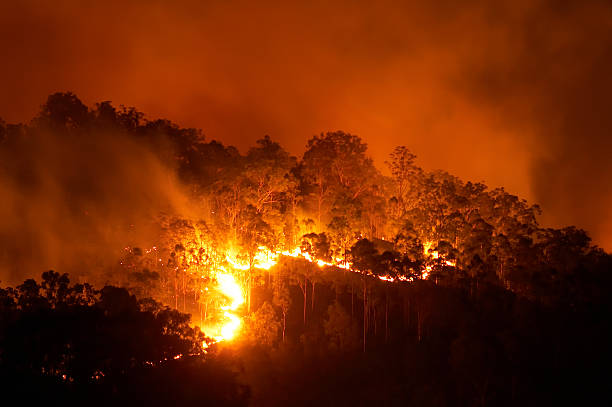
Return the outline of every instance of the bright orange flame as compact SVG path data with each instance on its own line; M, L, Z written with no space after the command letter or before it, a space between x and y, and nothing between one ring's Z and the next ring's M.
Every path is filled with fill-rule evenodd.
M278 263L279 252L273 252L264 246L260 246L257 253L253 256L253 268L268 270ZM239 260L234 250L229 250L226 255L226 260L234 269L241 270L249 270L251 267L248 262Z
M222 272L217 273L216 279L217 283L216 290L222 294L229 300L229 304L220 307L223 312L223 318L221 322L213 325L201 327L205 334L216 342L232 340L238 333L242 324L242 319L236 312L241 305L245 302L243 291L233 275L226 271L224 267L221 267ZM205 341L203 345L204 348L208 347Z
M219 291L230 299L231 301L230 305L221 307L224 312L224 316L228 321L220 328L221 334L213 338L218 341L226 340L230 340L234 338L242 323L241 318L233 313L244 303L244 296L240 287L232 274L226 273L220 273L217 275L218 287Z
M431 250L434 246L434 242L428 241L423 244L425 256L434 259L438 259L441 257L438 251ZM432 266L428 264L422 272L422 279L426 279L429 277L432 270ZM456 267L456 260L448 260L444 259L444 264L451 267Z
M291 250L273 251L264 246L260 246L250 262L239 256L237 250L231 248L225 251L224 256L228 268L217 263L212 266L217 284L215 289L229 300L229 304L221 306L222 315L221 320L208 325L203 324L201 328L214 342L229 341L236 337L242 325L242 317L236 312L241 305L245 303L245 293L233 274L237 271L245 271L251 269L269 270L277 264L281 256L300 258L316 265L321 268L330 267L340 268L355 273L361 273L352 268L352 264L345 259L338 257L333 257L331 261L314 258L309 252L303 252L299 246ZM432 250L434 246L434 242L428 241L423 244L426 258L437 259L441 257L437 251ZM413 281L413 277L392 277L388 275L371 275L382 281L390 282L405 281ZM191 255L185 255L188 265L201 266L201 260ZM421 278L426 279L431 275L432 265L426 265L421 271ZM442 258L447 266L455 266L456 262ZM216 252L213 248L207 247L208 252ZM157 250L155 247L146 253ZM208 286L203 290L208 291ZM204 349L208 346L205 342Z
M217 276L217 280L219 284L218 287L221 292L231 300L231 304L223 308L224 309L235 311L238 307L244 303L243 293L240 287L235 280L234 275L227 273L219 273Z

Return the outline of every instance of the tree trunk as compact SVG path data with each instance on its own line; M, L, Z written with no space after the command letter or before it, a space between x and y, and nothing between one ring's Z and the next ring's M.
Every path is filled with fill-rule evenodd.
M307 299L307 280L305 276L303 284L301 281L298 283L303 294L303 322L305 328L306 323L306 319Z
M314 312L314 308L315 290L315 282L313 281L311 282L312 286L311 304L311 312Z
M323 187L323 181L322 177L319 177L319 186L318 207L318 231L319 233L322 231L321 218L322 210L323 194L324 196Z
M252 283L252 273L254 262L254 255L250 255L249 258L249 266L247 280L247 310L250 314L251 306Z
M251 307L251 269L248 270L247 283L247 312L250 313Z
M385 344L387 344L388 340L388 287L386 290L385 313Z
M352 282L351 283L351 320L353 320L354 314L354 290Z
M185 271L184 273L183 271L181 281L182 279L182 285L183 303L183 312L185 312L186 308L186 296L185 277Z
M178 309L178 288L177 275L178 271L175 271L174 284L174 289L175 305L175 309L179 310Z
M363 351L365 354L366 350L366 343L367 321L367 301L366 282L364 278L363 295L364 300L363 307Z
M285 338L286 320L286 312L283 308L283 324L282 339L283 344L285 342Z

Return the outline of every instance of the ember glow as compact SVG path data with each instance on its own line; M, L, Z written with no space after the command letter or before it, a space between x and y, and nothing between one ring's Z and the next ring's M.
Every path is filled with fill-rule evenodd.
M299 246L289 250L280 250L274 251L264 246L259 246L257 251L254 255L251 264L230 245L223 258L226 265L219 265L216 272L213 272L215 284L201 289L203 293L218 292L223 299L216 305L218 309L209 309L207 313L210 317L200 325L200 329L215 342L230 341L236 338L240 333L243 324L244 306L247 294L247 288L240 276L252 269L271 271L279 262L281 257L285 257L304 260L332 273L344 270L359 274L364 274L354 269L351 262L341 257L334 257L332 262L314 258L310 253L303 251ZM386 283L409 282L414 280L403 276L393 277L386 275L375 275L371 273L366 274ZM431 248L435 247L433 242L425 242L424 247L424 254L431 262L440 259L439 253ZM195 274L201 265L199 259L193 256L186 256L187 266L187 271ZM422 269L420 278L424 280L429 278L433 267L431 264L425 264ZM198 248L198 252L215 253L215 248L202 246ZM446 266L455 267L456 263L450 260L442 260ZM203 280L206 276L202 274L199 279ZM155 250L146 250L146 254Z

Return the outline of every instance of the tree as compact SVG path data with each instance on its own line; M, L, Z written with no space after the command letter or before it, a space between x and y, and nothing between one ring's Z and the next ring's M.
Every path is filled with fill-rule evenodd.
M13 309L9 315L3 306L0 322L0 376L9 371L36 380L45 377L53 378L77 385L91 386L98 380L115 383L143 366L161 364L164 360L201 353L204 336L199 330L189 326L189 315L169 309L149 299L144 306L125 289L111 286L104 287L98 294L87 285L70 286L68 277L54 272L45 272L41 287L33 280L27 280L13 292L21 309Z
M249 317L247 338L254 343L267 346L271 346L275 344L278 338L278 333L280 326L275 312L272 306L268 302L264 302L260 308Z
M330 237L333 255L334 258L339 258L345 260L352 242L355 240L355 233L351 227L349 220L346 216L334 216L330 223L328 224L328 228Z
M303 156L301 173L306 185L307 193L314 199L319 230L323 229L325 211L329 212L336 201L342 200L351 202L356 200L366 191L370 188L378 173L375 168L371 159L366 156L367 145L357 136L339 131L315 136L309 140L306 151Z
M280 309L282 316L282 339L283 343L285 342L286 330L286 320L289 310L291 303L291 298L289 288L285 282L280 274L275 280L274 290L273 295L273 304Z
M246 157L246 164L244 174L248 188L247 197L247 203L253 205L257 211L265 213L269 207L274 207L278 208L285 195L295 182L292 176L291 171L296 163L296 159L292 157L277 143L272 141L268 135L257 141L257 147L250 149Z
M40 113L35 122L55 129L60 128L66 129L83 127L89 121L89 109L80 101L76 95L70 92L58 92L49 96Z
M327 262L331 261L331 248L330 243L325 233L315 234L317 233L310 233L305 235L304 235L302 239L301 250L303 253L307 253L314 259L319 259Z
M418 236L418 235L412 224L407 224L402 228L394 238L393 242L394 244L394 248L400 252L404 256L414 262L422 262L423 260L424 249L423 244Z
M422 176L422 170L414 164L416 157L406 146L397 146L390 155L390 161L385 161L391 172L394 184L393 197L395 199L396 209L393 213L395 219L401 219L410 208L413 202L417 200L416 194L417 194L418 177Z
M325 333L329 339L329 345L332 350L346 351L354 349L357 343L357 329L350 316L339 302L336 301L328 307L327 314L327 318L324 322L324 329Z
M244 225L238 236L238 244L243 253L247 256L249 267L246 278L247 296L247 308L250 313L251 301L251 296L253 280L253 269L256 255L259 251L259 247L265 246L268 247L273 247L274 237L274 233L269 224L264 221L261 213L257 212L253 206L249 205L245 210L243 215L244 221Z
M67 274L60 274L51 270L43 273L42 276L42 282L41 287L49 304L54 307L61 303L64 303L69 291L69 280Z
M376 267L376 263L378 252L374 243L367 239L360 239L352 246L349 253L352 264L352 267L360 272L364 275L370 274Z

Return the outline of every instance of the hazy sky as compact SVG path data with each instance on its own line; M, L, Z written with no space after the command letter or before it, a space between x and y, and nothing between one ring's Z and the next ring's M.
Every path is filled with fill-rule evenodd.
M612 77L612 3L605 1L442 1L438 2L346 1L271 2L261 1L142 0L138 1L22 0L0 2L0 91L0 117L9 122L30 120L51 92L73 90L87 105L104 100L139 108L151 118L164 117L186 126L202 128L207 137L244 149L267 133L295 154L301 154L307 139L318 132L339 129L363 136L380 167L393 147L405 144L419 156L418 163L428 169L440 168L464 178L503 187L543 206L544 222L557 226L574 223L591 231L597 242L612 250Z

